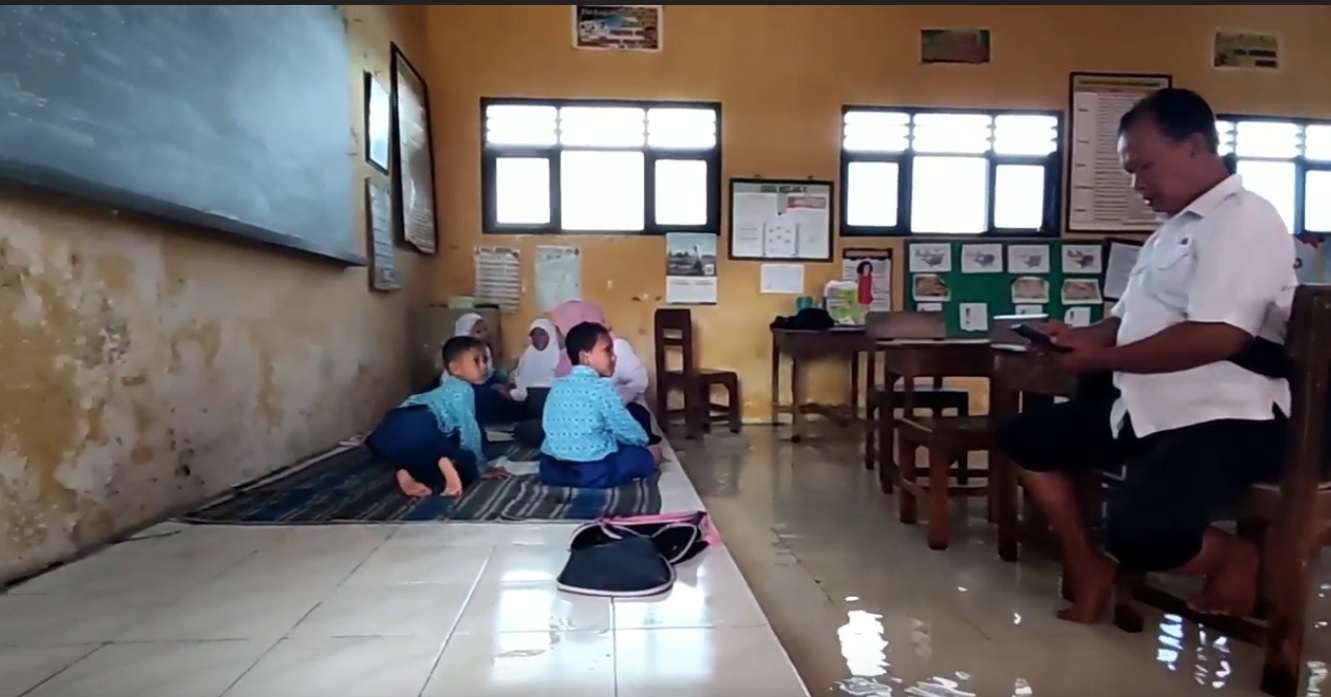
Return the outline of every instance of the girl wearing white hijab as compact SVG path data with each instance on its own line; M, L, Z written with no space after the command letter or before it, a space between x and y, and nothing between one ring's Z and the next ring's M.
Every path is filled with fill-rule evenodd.
M514 387L511 392L513 399L526 400L528 388L549 388L555 377L556 368L560 361L561 351L554 326L551 322L545 319L536 319L529 327L529 345L523 353L513 377Z

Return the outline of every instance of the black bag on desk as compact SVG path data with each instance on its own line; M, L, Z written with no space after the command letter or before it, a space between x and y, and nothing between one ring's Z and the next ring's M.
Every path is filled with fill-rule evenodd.
M777 316L770 324L770 328L775 329L819 331L823 331L831 329L835 326L835 322L824 308L808 307L800 310L793 316Z

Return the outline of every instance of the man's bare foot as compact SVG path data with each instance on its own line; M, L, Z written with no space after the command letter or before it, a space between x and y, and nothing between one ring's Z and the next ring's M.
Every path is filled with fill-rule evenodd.
M1201 592L1188 601L1188 605L1194 612L1207 615L1224 615L1243 618L1250 616L1255 610L1257 591L1257 578L1259 570L1259 554L1253 543L1237 538L1229 538L1225 556L1218 569L1208 576Z
M439 458L438 465L445 480L445 486L440 495L447 497L455 497L460 496L463 491L463 486L459 475L451 460L447 457Z
M417 481L405 470L396 470L396 479L399 487L403 494L409 497L416 498L421 498L429 496L432 493L429 487Z
M502 466L495 466L486 470L482 476L486 479L508 479L514 475Z
M1068 564L1071 577L1071 606L1057 612L1059 619L1084 624L1093 624L1098 622L1104 617L1112 594L1116 572L1114 565L1106 558L1096 554L1075 565Z

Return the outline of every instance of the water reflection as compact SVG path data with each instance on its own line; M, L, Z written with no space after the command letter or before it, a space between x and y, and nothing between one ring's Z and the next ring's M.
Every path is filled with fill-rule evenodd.
M1180 672L1187 657L1188 636L1192 630L1196 632L1195 648L1192 652L1192 677L1196 684L1213 689L1223 689L1234 673L1229 638L1208 632L1205 628L1186 625L1180 615L1166 614L1160 623L1157 639L1156 660L1172 672Z
M885 638L881 615L853 609L847 613L848 621L837 630L842 655L845 660L850 675L858 677L878 677L887 673L887 651L888 643Z

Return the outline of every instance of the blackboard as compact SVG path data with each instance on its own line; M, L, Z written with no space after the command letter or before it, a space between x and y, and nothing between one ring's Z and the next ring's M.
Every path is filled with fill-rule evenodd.
M337 5L19 5L0 7L0 180L307 252L351 265L366 262L355 222L349 66L345 23Z

